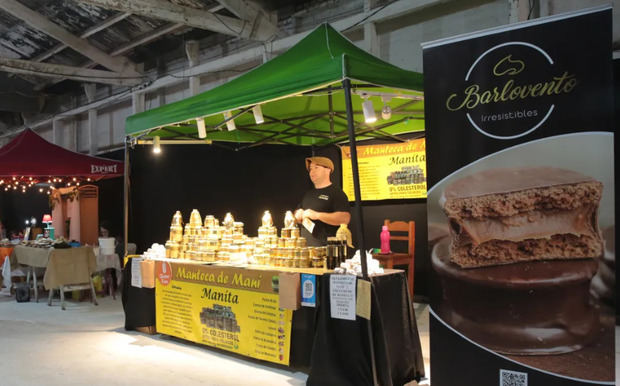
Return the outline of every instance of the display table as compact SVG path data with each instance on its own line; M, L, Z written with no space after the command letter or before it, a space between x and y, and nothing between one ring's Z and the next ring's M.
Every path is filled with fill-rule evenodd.
M372 333L374 350L376 377L379 385L402 385L414 379L418 380L424 376L424 366L419 336L415 316L408 293L406 276L403 270L388 270L384 274L371 277L372 291L371 318L370 322L358 316L355 322L331 318L329 287L331 274L322 275L319 282L319 304L314 343L311 356L311 370L307 381L308 385L344 384L359 385L373 385L372 364L369 345L369 327Z
M34 268L45 268L44 281L45 288L49 290L72 284L83 283L89 283L90 275L96 270L96 259L92 247L82 247L62 249L46 248L38 248L21 245L17 245L14 249L11 258L11 263L14 263L30 267L30 271L33 275L33 283L34 287L35 301L38 301L38 290L37 277Z
M0 247L0 265L1 267L6 258L10 257L14 249L14 247Z
M395 265L407 265L407 270L409 290L409 294L413 299L414 291L413 285L414 275L414 257L403 253L395 253L391 252L386 254L378 253L372 254L373 258L379 261L382 266L389 269L393 269Z
M288 366L309 373L308 384L373 384L371 352L369 342L369 327L372 332L377 379L381 385L402 384L425 376L421 348L414 314L408 294L406 276L402 270L389 270L383 275L372 277L372 302L371 321L358 317L355 321L335 319L330 317L329 283L330 273L317 270L317 307L304 307L292 312L292 321L287 331L286 316L280 316L285 336L290 334L290 352ZM156 325L156 313L160 319L165 316L161 310L156 310L155 289L131 287L131 272L132 258L123 270L123 304L125 311L125 329L132 329ZM270 276L275 267L268 267L264 269L250 268L232 268L232 275L242 273L245 277ZM231 332L238 320L241 330L248 330L248 319L243 317L243 312L232 308L234 321ZM235 290L222 285L218 292L236 294ZM269 331L257 323L249 327L255 331ZM179 330L186 319L180 309ZM195 302L175 294L180 302ZM256 304L248 314L256 316ZM276 307L273 314L284 313ZM203 307L206 299L202 298L199 307ZM239 303L243 302L243 295L239 293ZM158 325L162 326L162 320L157 320ZM206 285L206 292L212 286ZM178 289L184 284L176 284ZM204 326L203 331L209 330ZM161 304L161 299L156 303ZM222 299L221 304L226 304Z
M12 267L16 266L17 264L29 267L27 274L27 279L28 283L31 274L33 277L33 285L35 300L38 303L38 289L37 276L35 268L46 268L49 260L49 256L53 249L54 248L43 248L31 247L23 245L16 245L10 257Z
M96 272L104 271L106 269L114 269L120 273L122 269L121 267L119 255L117 253L109 254L102 254L100 247L92 247L96 257Z
M91 302L97 306L96 296L91 276L96 270L96 258L94 253L92 247L75 247L77 248L59 249L53 249L50 254L48 263L44 278L44 282L45 288L49 290L48 304L51 307L54 288L60 291L61 307L65 311L64 291L90 289L91 293Z
M12 253L13 249L13 247L0 247L0 271L6 259L9 258ZM2 288L4 284L3 283L3 279L1 273L0 276L0 288Z
M120 281L121 273L122 269L121 267L119 255L117 253L109 254L102 254L100 247L94 247L94 252L96 256L96 272L103 272L105 279L108 284L108 294L115 299L116 292L115 289L115 285L112 285L113 278L112 277L112 269L116 271L116 275L117 281Z
M52 289L73 284L88 283L92 273L96 272L96 258L94 253L92 247L75 247L77 248L57 249L52 249L49 255L49 258L44 277L44 284L46 289Z
M36 267L43 268L47 267L47 265L49 258L49 254L52 252L53 248L43 248L31 247L23 245L16 245L11 256L11 263L15 265L15 263L31 267Z

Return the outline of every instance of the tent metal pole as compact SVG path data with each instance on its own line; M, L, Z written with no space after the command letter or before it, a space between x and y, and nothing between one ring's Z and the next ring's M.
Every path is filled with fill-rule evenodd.
M334 131L334 116L333 103L332 90L331 85L327 87L328 93L328 100L329 116L330 132L330 136L333 137L335 136Z
M354 127L354 122L351 95L351 85L349 79L344 79L343 83L347 116L348 132L351 154L353 182L355 197L355 209L358 220L356 226L360 238L359 243L360 254L363 278L368 281L368 271L367 262L365 256L366 249L365 248L364 234L363 217L361 205L361 191L360 189L358 163Z
M123 205L124 209L124 255L123 262L128 253L128 240L129 204L129 172L130 168L129 149L129 139L127 136L125 140L124 157L124 201Z
M344 90L347 118L348 132L351 152L352 170L355 198L355 204L356 214L358 219L357 224L357 230L360 238L359 242L361 263L362 267L363 280L369 281L364 238L363 218L361 204L361 193L359 181L359 175L357 155L351 94L351 84L349 79L344 79L342 82ZM373 378L373 384L378 386L376 363L374 348L374 340L371 320L367 320L368 339L371 365L371 370Z

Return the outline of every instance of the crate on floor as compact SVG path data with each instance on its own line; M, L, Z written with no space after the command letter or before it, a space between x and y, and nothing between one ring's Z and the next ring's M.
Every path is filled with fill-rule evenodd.
M156 334L156 330L154 325L150 326L138 327L135 328L136 331L151 335L155 335Z

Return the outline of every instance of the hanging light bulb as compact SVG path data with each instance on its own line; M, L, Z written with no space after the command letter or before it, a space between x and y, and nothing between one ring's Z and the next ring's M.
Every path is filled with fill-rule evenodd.
M232 115L230 111L227 111L223 113L224 117L226 120L226 124L228 131L232 131L236 130L236 125L233 119L231 119Z
M49 196L51 192L48 190L47 193Z
M368 97L364 97L365 100L362 104L363 112L365 120L365 123L373 123L377 120L372 102Z
M77 180L74 176L73 179L74 182Z
M89 178L88 176L87 181L90 182L91 180L90 176Z
M383 104L383 106L381 112L382 119L386 120L390 119L392 114L392 110L390 106L387 104L391 101L392 97L390 96L383 96L381 97Z
M205 122L203 118L198 118L196 119L198 131L198 136L201 140L202 139L207 137L206 127Z
M43 192L43 188L39 188L39 192L42 193Z
M80 186L80 183L78 182L77 181L76 186Z
M384 105L381 112L382 117L384 120L388 120L391 118L392 110L390 106L388 105Z
M153 139L153 153L157 154L161 153L160 137L159 136L155 136Z
M260 124L264 123L264 119L261 107L259 104L256 104L252 109L254 117L256 124Z

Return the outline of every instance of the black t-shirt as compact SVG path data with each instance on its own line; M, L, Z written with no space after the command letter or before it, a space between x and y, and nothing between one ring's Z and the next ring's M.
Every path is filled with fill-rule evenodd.
M329 213L336 212L350 212L350 208L348 198L344 192L333 184L324 188L318 189L312 189L305 194L299 207L305 209L312 209L318 212L325 212ZM301 224L301 235L307 239L308 245L315 246L327 245L327 237L335 236L338 226L330 225L318 220L311 220L316 224L311 235Z

